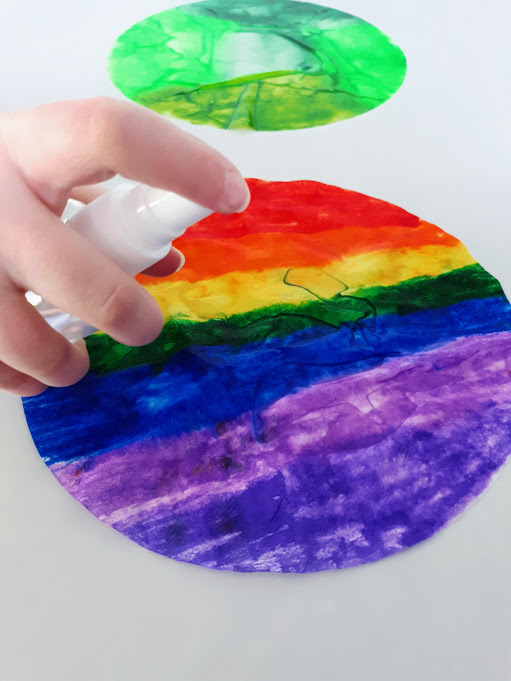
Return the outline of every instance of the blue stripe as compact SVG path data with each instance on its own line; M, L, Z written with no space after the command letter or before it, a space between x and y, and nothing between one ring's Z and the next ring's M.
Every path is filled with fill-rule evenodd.
M49 463L68 461L80 457L97 455L141 439L166 438L196 429L213 427L220 422L232 420L247 411L260 409L285 395L315 382L371 369L394 357L405 356L434 348L460 337L511 330L511 307L504 297L465 301L451 306L402 316L392 315L379 317L373 330L361 326L347 325L333 333L318 337L322 329L309 329L289 336L283 340L274 339L238 348L227 346L190 348L173 356L159 375L146 365L99 377L91 373L75 386L64 389L49 389L40 396L24 399L24 407L34 441L41 455Z

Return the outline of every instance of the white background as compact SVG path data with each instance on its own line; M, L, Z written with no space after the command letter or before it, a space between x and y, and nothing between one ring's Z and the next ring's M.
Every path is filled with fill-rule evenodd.
M511 466L506 467L488 492L454 524L429 541L377 564L336 572L302 576L218 573L178 563L147 552L99 522L60 488L38 456L30 438L19 401L2 395L0 399L0 626L0 681L235 681L511 681ZM510 217L511 113L510 0L388 0L331 0L326 3L369 20L393 37L408 57L408 76L400 92L382 107L350 121L310 130L279 133L228 133L199 127L192 130L233 158L246 175L274 179L310 178L330 182L395 202L463 239L473 254L511 291L511 230ZM116 36L134 22L175 4L166 0L0 0L0 109L10 110L58 99L117 94L106 75L106 57Z

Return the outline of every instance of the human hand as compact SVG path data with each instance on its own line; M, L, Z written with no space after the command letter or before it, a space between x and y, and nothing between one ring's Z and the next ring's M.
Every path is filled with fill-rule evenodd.
M51 328L25 298L25 292L30 289L57 307L78 317L124 344L137 346L152 342L159 334L164 323L156 300L134 280L79 235L66 227L59 218L69 197L89 201L97 190L93 184L112 178L116 173L149 185L173 191L218 212L233 213L245 207L249 198L248 188L236 168L220 154L162 117L137 105L106 98L54 103L19 112L0 114L0 388L24 396L39 394L48 386L67 386L81 379L88 370L89 360L84 342L71 343ZM174 249L154 273L159 275L176 271L182 259Z

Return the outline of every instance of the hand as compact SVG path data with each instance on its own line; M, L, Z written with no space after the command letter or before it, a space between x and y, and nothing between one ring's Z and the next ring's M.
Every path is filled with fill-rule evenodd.
M20 112L0 114L0 388L24 396L39 394L48 386L67 386L81 379L88 370L89 361L84 342L72 344L51 328L25 298L25 291L31 290L58 307L101 329L121 343L136 346L151 342L159 335L163 324L162 314L155 300L132 278L80 236L65 226L59 218L70 196L86 201L94 197L95 187L83 187L112 178L116 174L159 188L171 190L218 212L231 213L242 209L249 200L248 188L236 168L217 152L157 114L134 104L103 98L55 103ZM176 269L180 260L179 252L171 251L163 267L168 274Z

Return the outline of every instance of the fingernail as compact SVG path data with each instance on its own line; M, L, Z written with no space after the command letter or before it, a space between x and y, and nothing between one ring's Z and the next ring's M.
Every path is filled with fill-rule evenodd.
M250 192L246 183L240 174L234 169L227 170L223 193L221 199L221 212L230 213L236 212L239 213L245 210L248 206L250 202Z
M176 254L178 254L180 258L180 262L176 269L174 270L174 274L180 271L184 265L185 263L185 257L183 253L177 249L173 247L172 250L176 252Z
M85 340L81 339L79 339L73 342L74 347L78 349L82 352L87 352L87 348Z

